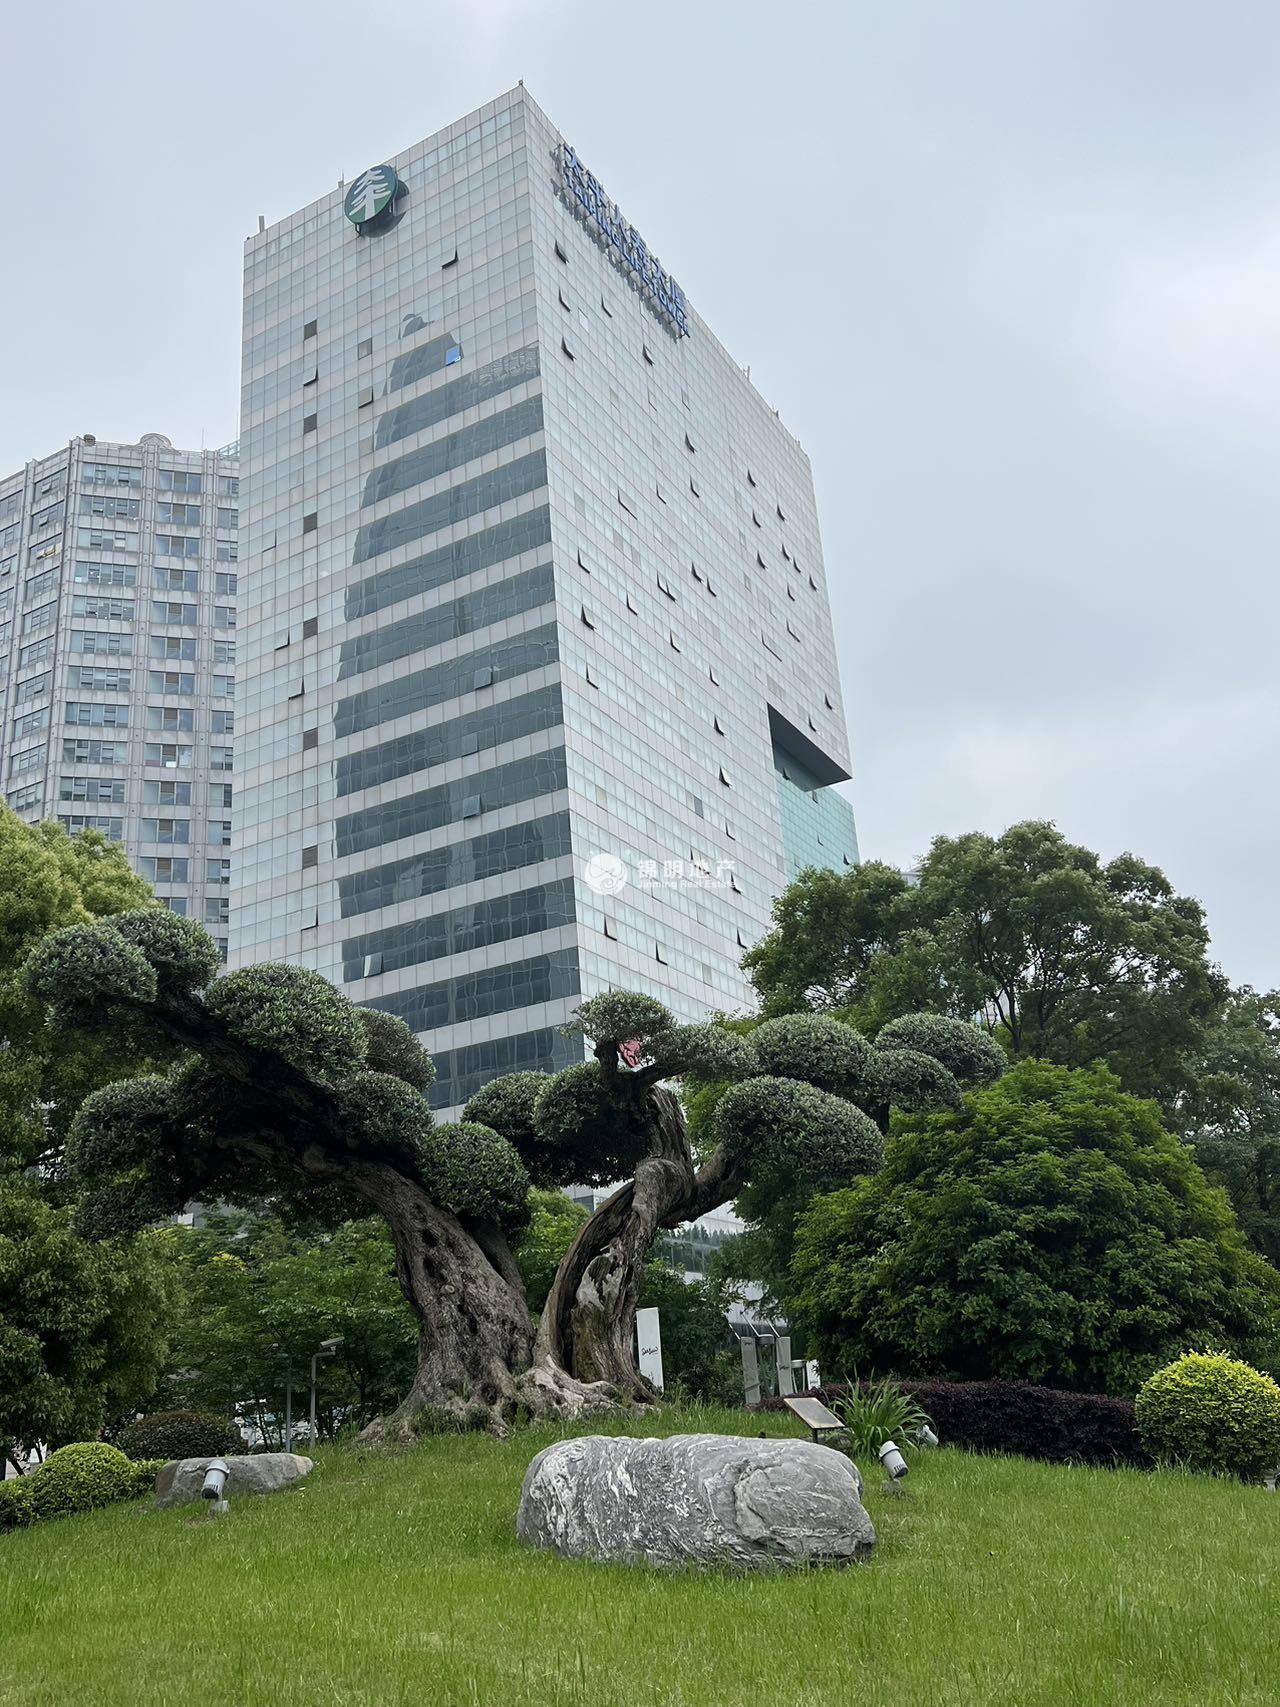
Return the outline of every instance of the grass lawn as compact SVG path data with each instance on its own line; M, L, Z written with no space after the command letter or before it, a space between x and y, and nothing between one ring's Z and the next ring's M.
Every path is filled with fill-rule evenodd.
M489 1707L975 1707L1109 1707L1272 1704L1280 1694L1280 1497L1209 1478L1061 1468L941 1451L919 1460L900 1496L870 1472L866 1497L881 1539L873 1562L856 1568L741 1577L593 1566L518 1547L512 1531L519 1484L529 1458L555 1435L539 1429L500 1443L485 1437L444 1437L390 1459L332 1449L301 1488L265 1500L240 1499L226 1519L124 1506L0 1537L0 1705L11 1707L381 1707L482 1703ZM756 1433L757 1419L721 1412L667 1417L639 1433L685 1427ZM787 1418L766 1418L771 1433L801 1433Z

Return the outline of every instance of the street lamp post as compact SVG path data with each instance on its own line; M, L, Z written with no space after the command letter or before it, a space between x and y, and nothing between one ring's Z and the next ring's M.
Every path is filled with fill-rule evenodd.
M338 1349L343 1343L343 1336L339 1336L323 1341L311 1360L310 1387L309 1442L313 1449L317 1438L316 1394L317 1374L317 1364L320 1359L333 1357Z

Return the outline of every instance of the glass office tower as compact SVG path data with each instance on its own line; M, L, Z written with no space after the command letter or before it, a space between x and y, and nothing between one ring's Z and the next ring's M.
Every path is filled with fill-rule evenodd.
M137 445L107 444L87 435L0 482L0 767L7 804L28 822L55 817L72 833L92 827L123 846L131 863L173 910L204 923L226 951L229 900L239 471L235 447L200 454L178 450L161 434L147 434Z
M248 239L245 264L239 680L231 964L286 958L316 968L359 1000L399 1014L429 1042L437 1061L436 1107L454 1109L489 1076L581 1058L581 1044L558 1030L581 997L613 985L647 989L687 1018L747 1004L739 957L766 927L771 901L799 864L856 862L852 815L830 786L848 776L848 752L810 468L802 449L522 87Z

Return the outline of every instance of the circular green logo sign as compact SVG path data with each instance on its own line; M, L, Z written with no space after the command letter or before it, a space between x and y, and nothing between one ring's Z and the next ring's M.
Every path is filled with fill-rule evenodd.
M344 211L348 219L358 227L365 225L386 211L391 204L399 187L399 181L395 171L390 165L382 164L370 168L359 175L348 189L344 201Z

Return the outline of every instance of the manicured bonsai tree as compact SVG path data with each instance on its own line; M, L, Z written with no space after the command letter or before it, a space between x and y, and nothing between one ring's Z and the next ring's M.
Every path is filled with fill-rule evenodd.
M356 1006L313 971L272 963L221 975L217 947L200 926L158 908L59 931L31 956L26 981L59 1026L150 1029L188 1051L171 1072L112 1083L85 1099L69 1131L64 1160L81 1193L78 1216L83 1231L103 1238L171 1215L197 1196L234 1201L288 1197L346 1214L361 1200L385 1217L395 1246L399 1282L420 1323L419 1363L412 1389L387 1423L399 1431L424 1407L469 1412L488 1405L496 1421L511 1406L572 1412L606 1400L553 1369L531 1374L534 1332L507 1236L525 1217L529 1177L513 1145L486 1126L435 1124L423 1094L435 1073L429 1057L401 1020Z
M746 1185L790 1193L831 1189L878 1169L889 1106L918 1110L954 1107L961 1102L960 1082L995 1077L1005 1059L972 1025L931 1015L927 1027L893 1035L883 1050L834 1017L800 1014L767 1021L744 1034L722 1024L680 1025L662 1004L644 995L610 991L582 1003L576 1019L592 1046L593 1059L549 1077L525 1073L492 1082L467 1104L465 1116L505 1135L538 1183L618 1187L584 1224L558 1269L538 1327L538 1354L583 1382L602 1382L640 1398L652 1396L634 1363L633 1330L644 1262L656 1235L732 1201ZM716 1104L709 1143L697 1154L672 1080L724 1087ZM959 1075L939 1057L946 1051Z

